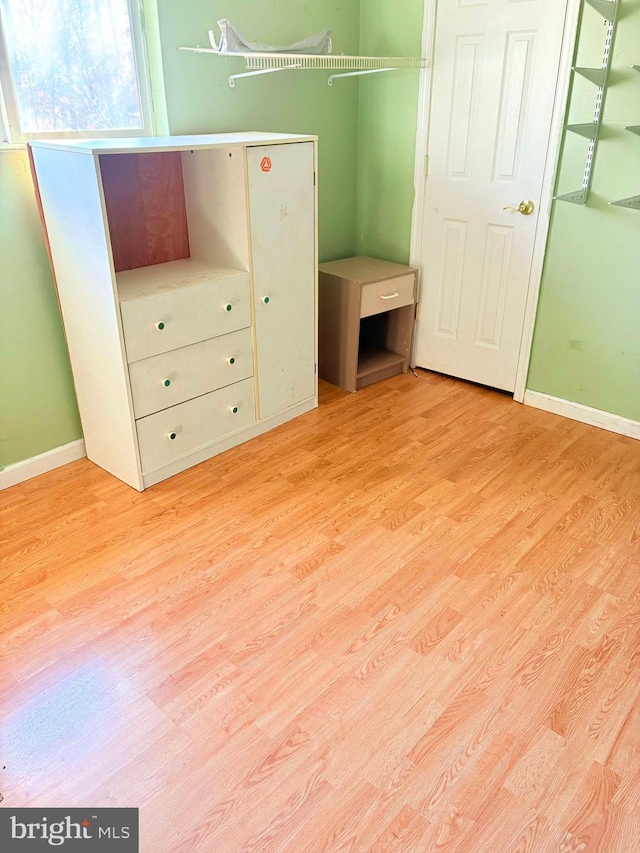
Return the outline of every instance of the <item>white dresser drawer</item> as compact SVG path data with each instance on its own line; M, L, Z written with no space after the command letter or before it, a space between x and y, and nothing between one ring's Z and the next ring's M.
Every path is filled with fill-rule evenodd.
M140 418L242 380L253 375L253 346L251 329L248 328L132 363L129 367L135 417Z
M251 324L248 273L239 274L221 281L207 282L138 298L125 300L120 303L127 358L130 363L194 343L247 327Z
M414 299L415 276L412 274L395 278L363 285L361 293L361 301L360 318L365 317L392 310L401 307L412 304Z
M152 472L207 446L228 435L251 426L255 421L254 380L250 378L140 419L136 423L143 474Z

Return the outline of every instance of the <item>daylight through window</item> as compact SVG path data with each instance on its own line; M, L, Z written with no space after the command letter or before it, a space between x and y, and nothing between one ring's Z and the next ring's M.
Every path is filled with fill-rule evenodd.
M135 30L128 0L0 0L0 8L4 45L2 85L9 124L13 137L69 133L95 135L106 133L140 131L146 130L144 94L140 85L135 47Z

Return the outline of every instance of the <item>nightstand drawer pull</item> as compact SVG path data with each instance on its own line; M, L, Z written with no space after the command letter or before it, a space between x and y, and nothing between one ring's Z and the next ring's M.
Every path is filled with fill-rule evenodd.
M361 318L397 309L412 304L414 300L415 276L413 273L391 279L367 283L362 286L361 295L360 316Z

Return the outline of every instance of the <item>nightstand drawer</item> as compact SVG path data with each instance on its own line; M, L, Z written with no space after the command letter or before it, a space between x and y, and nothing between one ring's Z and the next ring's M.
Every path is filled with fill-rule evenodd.
M414 300L415 275L412 274L379 282L368 283L362 286L360 313L361 318L392 310L396 308L412 304Z
M251 328L245 329L135 362L129 365L129 369L135 417L140 418L242 380L253 375L253 350Z
M171 290L145 297L121 301L121 312L128 363L130 363L250 326L251 322L248 274L240 273L235 276L221 281L209 282Z
M247 428L255 422L254 379L247 379L242 381L146 417L136 421L143 474L152 472L212 444L226 436Z

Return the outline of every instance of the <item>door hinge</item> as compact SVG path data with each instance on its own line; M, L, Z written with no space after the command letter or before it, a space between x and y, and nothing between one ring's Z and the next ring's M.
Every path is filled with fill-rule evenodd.
M424 173L425 177L428 177L429 171L429 156L427 153L424 158Z
M421 303L420 302L416 302L415 309L415 318L416 320L420 319L420 307Z
M316 173L314 170L313 179L313 183L315 187L316 185Z

